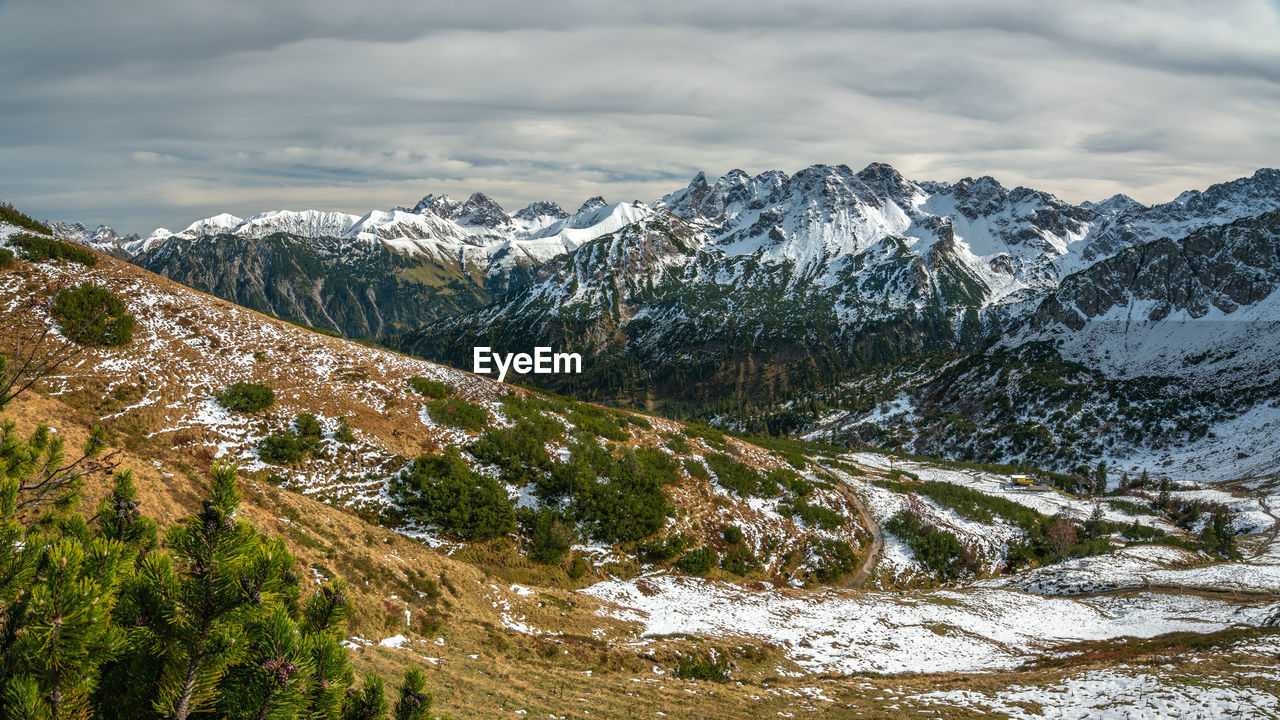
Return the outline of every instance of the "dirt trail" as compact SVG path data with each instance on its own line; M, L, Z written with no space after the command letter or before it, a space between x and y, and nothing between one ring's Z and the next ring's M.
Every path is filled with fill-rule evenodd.
M857 569L842 585L846 588L857 588L864 584L870 577L883 552L884 542L884 537L882 529L872 516L861 499L835 474L828 468L815 463L815 466L833 482L835 488L857 509L861 522L872 533L872 544L869 552Z

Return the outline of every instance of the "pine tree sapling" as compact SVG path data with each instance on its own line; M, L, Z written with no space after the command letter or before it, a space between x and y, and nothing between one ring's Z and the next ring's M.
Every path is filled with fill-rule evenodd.
M52 434L47 426L41 425L25 440L19 438L15 430L16 424L10 420L0 420L0 476L18 481L16 508L22 510L44 505L57 504L68 506L78 501L78 492L86 476L114 468L118 463L119 452L114 452L101 456L106 444L105 429L95 426L82 446L80 457L68 463L64 461L64 439L62 435Z
M158 543L155 521L142 515L138 509L140 505L134 485L132 471L117 471L114 477L113 491L100 502L96 517L101 537L121 543L139 558L154 550Z
M351 688L347 692L342 715L342 720L385 720L387 708L384 690L384 681L382 677L375 674L366 676L360 689Z
M431 693L425 690L425 677L419 667L411 666L405 671L403 683L400 690L400 696L394 708L393 720L428 720L430 708L433 700Z
M304 646L313 669L308 681L303 712L305 717L335 719L341 715L347 688L352 684L353 676L346 650L341 644L345 634L347 616L349 611L345 583L339 579L322 587L308 600L303 609L301 623Z
M1172 497L1171 492L1171 488L1169 478L1165 477L1160 479L1159 488L1159 493L1157 503L1158 508L1167 510L1170 506ZM1144 470L1144 479L1146 474Z
M236 519L240 495L235 486L235 466L220 463L213 468L210 497L203 502L203 511L166 533L165 544L174 559L168 568L156 567L156 583L171 590L164 593L157 615L151 618L163 669L155 703L158 712L180 720L213 704L221 677L250 650L251 627L268 619L276 603L289 600L292 559L279 540L264 540L246 521Z
M48 704L51 718L80 717L90 713L90 702L102 664L123 649L124 633L109 621L123 564L123 546L117 542L93 538L86 545L76 538L64 537L44 547L36 580L29 589L23 617L23 632L6 654L15 664L19 674L34 680Z

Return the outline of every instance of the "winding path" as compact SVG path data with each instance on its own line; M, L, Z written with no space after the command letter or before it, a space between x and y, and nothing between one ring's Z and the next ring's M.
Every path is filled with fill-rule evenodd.
M832 481L834 486L856 509L862 523L872 534L872 542L870 550L857 569L843 584L843 588L858 588L868 580L883 553L884 543L884 532L868 510L863 502L831 469L814 462L816 467Z

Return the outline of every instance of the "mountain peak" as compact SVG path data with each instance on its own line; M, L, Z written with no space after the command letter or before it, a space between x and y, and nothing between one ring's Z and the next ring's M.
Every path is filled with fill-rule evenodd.
M887 178L896 181L901 181L903 177L899 171L890 164L881 162L872 162L855 175L860 179L866 181L879 180Z
M553 217L557 219L563 219L569 215L559 204L552 201L537 201L530 204L515 213L514 217L523 220L532 221L542 217Z
M575 214L582 214L590 212L608 205L603 196L594 196L585 201Z
M461 208L456 220L460 225L469 226L481 226L492 229L510 223L510 218L499 204L488 196L480 192L472 194Z
M436 195L428 194L413 207L412 212L418 214L429 211L442 218L452 220L456 218L462 210L462 204L446 194Z
M1129 196L1122 193L1118 193L1108 198L1098 202L1086 201L1080 204L1082 207L1105 214L1116 214L1127 211L1146 207L1139 202Z

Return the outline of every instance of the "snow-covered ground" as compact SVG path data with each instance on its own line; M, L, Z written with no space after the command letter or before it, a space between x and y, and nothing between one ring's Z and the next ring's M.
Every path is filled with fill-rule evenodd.
M1108 670L1085 673L1046 687L1012 687L992 694L965 690L942 691L906 697L904 701L912 705L948 709L963 709L971 712L1004 714L1011 718L1048 718L1104 720L1127 720L1134 717L1149 720L1206 720L1224 718L1259 718L1280 716L1280 698L1261 689L1229 686L1225 683L1187 683L1161 670L1131 674Z
M1175 631L1211 632L1238 624L1261 626L1280 614L1280 602L1240 605L1188 595L1144 594L1078 599L1042 596L996 588L974 588L923 593L831 591L817 592L751 590L732 584L675 576L651 576L630 581L610 580L592 586L583 592L621 606L608 612L619 619L641 623L644 635L698 634L765 639L785 648L790 658L808 672L874 673L969 671L1012 668L1041 653L1071 641L1108 639L1125 636L1148 637Z
M1133 545L1108 554L1076 559L1018 574L979 581L966 588L923 592L801 591L753 588L693 578L657 576L601 582L583 591L619 606L607 613L642 625L641 636L680 634L759 638L778 645L807 672L884 673L971 671L1011 668L1072 641L1153 636L1176 631L1210 632L1237 625L1266 626L1280 623L1280 542L1266 534L1257 540L1271 543L1248 555L1248 561L1220 562L1200 553L1159 545ZM1253 697L1246 691L1221 688L1182 693L1165 687L1139 702L1155 680L1134 675L1088 676L1069 680L1060 688L1025 690L1028 699L1036 693L1070 700L1046 706L1100 710L1107 692L1120 692L1115 718L1136 707L1155 718L1182 708L1192 717L1211 717ZM1015 536L1019 529L999 523L985 527L923 500L912 501L846 473L838 474L864 498L872 514L883 522L911 502L964 539L991 549ZM1002 476L898 462L896 466L924 479L952 482L1021 503L1044 513L1086 518L1094 504L1053 492L1036 493L1002 488ZM1185 491L1187 498L1226 503L1255 530L1271 530L1280 496L1241 497L1208 487ZM892 573L908 572L916 566L909 549L888 535L880 567ZM890 469L887 457L856 453L844 459L880 473ZM1151 515L1132 516L1103 504L1108 520L1169 526ZM1023 699L1016 688L980 701L997 710ZM1053 717L1107 716L1086 713L1046 715ZM1259 693L1259 702L1275 703L1273 696ZM1206 596L1201 590L1240 591ZM947 702L968 701L958 694Z

